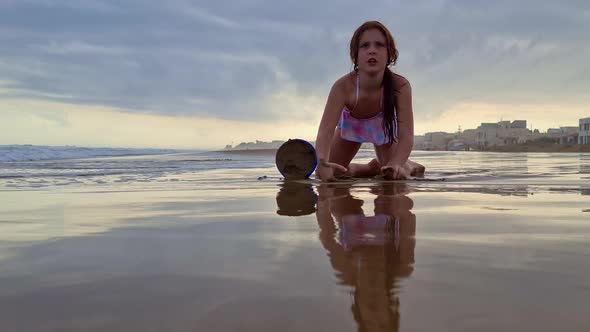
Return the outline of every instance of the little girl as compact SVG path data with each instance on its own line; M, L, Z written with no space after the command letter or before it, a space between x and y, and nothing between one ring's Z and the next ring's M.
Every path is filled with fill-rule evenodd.
M392 35L384 25L376 21L369 21L361 25L354 33L350 42L350 56L354 66L354 70L340 78L334 83L329 94L316 139L316 151L319 162L315 174L323 181L331 181L340 176L362 177L380 175L387 179L403 179L424 173L425 167L408 159L413 146L413 116L410 84L407 79L392 72L388 67L395 64L398 54ZM367 164L356 164L351 162L363 142L370 142L374 145L377 158L372 160Z

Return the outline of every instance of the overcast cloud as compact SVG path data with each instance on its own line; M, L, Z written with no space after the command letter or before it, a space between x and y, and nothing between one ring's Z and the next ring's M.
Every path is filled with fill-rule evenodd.
M93 106L106 106L126 112L182 116L203 116L228 120L267 122L289 119L299 120L316 119L322 108L297 111L297 104L277 108L276 97L283 94L303 98L316 97L323 102L332 82L352 68L348 57L348 43L354 29L366 20L378 19L390 28L398 44L400 55L396 71L412 81L416 118L434 118L459 103L532 104L540 103L581 104L589 101L590 75L588 36L590 32L590 1L517 1L443 0L393 1L272 1L250 0L235 1L73 0L3 0L0 4L0 98L21 98ZM269 106L269 96L275 96L274 106Z

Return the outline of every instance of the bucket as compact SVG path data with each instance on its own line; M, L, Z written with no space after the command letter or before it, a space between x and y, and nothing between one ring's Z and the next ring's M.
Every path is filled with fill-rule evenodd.
M307 141L300 139L290 139L281 145L277 151L275 159L276 165L279 171L284 177L286 180L301 179L307 179L313 172L317 165L317 157L313 145Z

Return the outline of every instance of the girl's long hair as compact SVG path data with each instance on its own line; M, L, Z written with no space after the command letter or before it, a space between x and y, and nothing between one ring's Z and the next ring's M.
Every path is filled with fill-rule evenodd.
M377 29L382 32L386 40L386 45L388 52L388 59L383 78L382 85L384 90L383 103L383 110L384 114L383 123L383 128L389 143L397 142L397 140L393 126L394 120L397 118L395 105L394 82L394 75L388 66L395 65L399 54L392 36L389 30L381 23L377 21L367 21L357 28L352 37L350 43L350 56L356 71L358 68L358 55L360 39L363 32L370 29Z

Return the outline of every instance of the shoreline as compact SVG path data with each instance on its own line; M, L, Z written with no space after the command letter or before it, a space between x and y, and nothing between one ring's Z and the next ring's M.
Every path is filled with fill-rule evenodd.
M541 144L518 144L498 146L493 147L483 151L500 152L542 152L549 153L547 152L558 153L590 153L590 144L584 144L586 145L578 144L556 144L545 143Z
M264 155L274 155L278 149L279 148L265 148L263 149L251 149L221 150L216 150L210 151L214 153L235 154L243 154Z
M479 152L509 152L520 153L524 152L541 153L590 153L590 144L586 145L582 145L578 144L574 145L550 144L518 144L514 145L495 146L482 150L431 150L415 149L412 151L422 151L429 152L450 151ZM216 150L210 151L215 153L234 154L266 155L274 155L279 148L265 148L263 149L248 149Z

